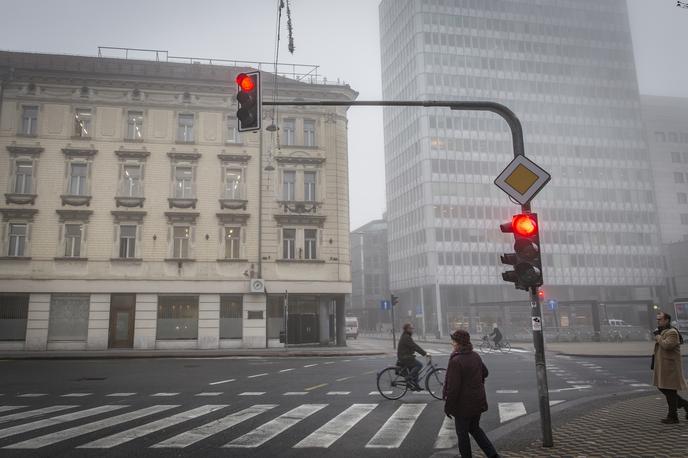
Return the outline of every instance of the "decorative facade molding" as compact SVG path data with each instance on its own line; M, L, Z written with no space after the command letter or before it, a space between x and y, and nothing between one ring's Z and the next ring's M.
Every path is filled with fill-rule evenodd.
M91 148L75 148L69 147L67 148L63 148L62 151L64 155L70 158L80 157L84 158L85 157L92 157L97 154L98 150Z
M69 210L57 209L56 212L58 214L60 223L64 223L66 221L80 221L85 223L88 222L91 215L94 212L90 210Z
M294 213L298 214L309 213L316 213L318 209L322 206L322 202L308 201L279 201L277 203L283 208L284 213Z
M199 215L199 212L188 213L186 212L165 212L165 216L166 216L169 224L184 223L195 224L196 220Z
M246 155L232 154L221 153L216 156L223 162L230 162L243 164L247 164L251 157L250 155Z
M189 161L193 162L197 161L202 157L201 153L193 152L194 153L186 152L168 152L167 155L170 159L177 161Z
M145 201L145 197L135 197L115 196L116 207L124 207L131 208L138 207L143 208L144 203Z
M293 156L282 156L274 156L274 158L278 164L304 165L322 165L325 161L325 157L315 157Z
M122 160L130 159L145 160L150 154L150 152L141 150L137 151L138 150L126 150L120 149L115 151L115 154Z
M24 194L10 193L5 194L6 201L6 205L11 203L21 205L25 205L27 204L34 205L37 194Z
M176 208L191 208L195 210L198 198L168 198L169 209Z
M241 209L245 211L247 207L248 200L236 199L219 199L221 209L225 209L236 210Z
M279 226L314 226L322 228L326 219L326 216L304 215L292 214L280 215L274 214L274 218Z
M62 195L60 196L63 206L67 205L74 206L90 206L90 203L92 196L70 195Z
M25 221L32 222L34 217L38 212L38 209L24 208L0 208L0 214L2 214L4 222L12 219Z
M44 150L44 147L34 146L25 146L13 145L9 145L6 147L9 152L11 157L24 156L30 156L34 158L38 157Z
M144 218L148 213L145 211L114 211L114 210L110 212L113 217L116 224L123 222L133 222L142 223Z
M221 226L222 225L235 224L246 225L247 222L251 214L235 213L217 213L216 215Z

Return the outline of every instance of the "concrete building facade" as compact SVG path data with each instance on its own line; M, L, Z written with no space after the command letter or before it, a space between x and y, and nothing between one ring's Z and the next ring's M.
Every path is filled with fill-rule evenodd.
M594 327L599 317L619 318L645 326L664 282L664 268L656 216L656 200L647 145L645 141L626 4L621 0L598 2L592 0L543 2L531 0L489 1L461 0L381 1L380 12L383 98L393 100L485 100L501 102L512 109L523 123L526 155L552 174L552 180L534 200L532 209L539 214L544 265L545 297L558 303L557 313L546 313L546 325ZM510 133L503 119L489 113L451 112L446 109L412 108L386 108L384 113L387 202L391 288L411 310L423 303L426 312L439 313L447 327L465 326L477 332L494 322L505 323L522 332L530 327L527 295L502 281L501 273L509 268L500 263L499 254L512 251L512 239L498 228L520 210L492 182L514 157Z
M5 192L0 212L2 218L0 271L0 348L21 350L133 348L137 349L259 347L278 346L288 312L288 344L344 344L344 297L352 290L350 277L346 108L282 107L277 113L264 109L262 133L237 133L234 76L250 67L3 52L0 56L0 188ZM273 81L279 84L279 100L352 100L358 94L347 86L304 82L263 73L263 98L273 98ZM273 121L280 130L264 128Z

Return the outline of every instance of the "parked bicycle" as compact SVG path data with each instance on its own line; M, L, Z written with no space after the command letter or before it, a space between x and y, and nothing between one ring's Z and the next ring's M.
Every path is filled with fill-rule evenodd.
M496 344L486 335L482 337L482 341L479 347L481 352L486 353L492 351L499 351L503 353L509 353L511 350L511 345L509 341L504 337L499 344Z
M377 374L377 386L381 395L387 399L392 400L400 399L414 384L411 375L411 368L396 366L392 366L384 369ZM436 399L441 400L443 395L443 388L445 380L446 368L438 367L429 357L426 365L418 372L418 380L424 383L425 389Z

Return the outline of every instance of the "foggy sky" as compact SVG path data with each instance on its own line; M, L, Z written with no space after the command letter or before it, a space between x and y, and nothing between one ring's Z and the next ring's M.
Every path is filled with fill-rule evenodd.
M200 0L193 2L174 0L91 0L36 0L32 1L0 0L0 49L7 50L66 54L97 55L97 45L168 50L172 55L270 62L274 59L277 0ZM279 55L280 62L320 65L319 73L333 80L339 78L360 93L359 100L381 99L381 81L378 26L378 0L291 0L296 51L293 57L287 52L285 18ZM688 97L688 9L676 8L676 0L628 0L640 92L646 94ZM349 143L351 228L359 227L372 219L380 218L385 207L384 164L382 110L378 108L360 107L349 110Z

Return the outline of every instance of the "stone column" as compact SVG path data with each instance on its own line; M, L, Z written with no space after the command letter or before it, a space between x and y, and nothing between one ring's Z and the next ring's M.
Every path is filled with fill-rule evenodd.
M104 350L108 348L108 340L111 296L108 294L90 294L89 317L86 350Z
M259 294L248 294L244 295L243 326L243 339L242 346L245 348L267 348L267 296L261 293Z
M319 325L319 341L321 346L328 346L330 337L329 332L329 303L332 299L325 296L320 296L319 301L319 311L318 315Z
M344 296L341 295L336 297L336 338L337 346L346 346L346 336L345 313L345 305Z
M215 349L219 348L219 342L220 330L219 326L220 320L220 296L217 294L203 294L199 296L198 348L203 349Z
M29 299L25 345L25 350L47 350L47 345L50 305L50 294L31 294Z
M135 323L134 336L134 349L154 349L155 347L157 328L157 294L136 294L136 301Z

